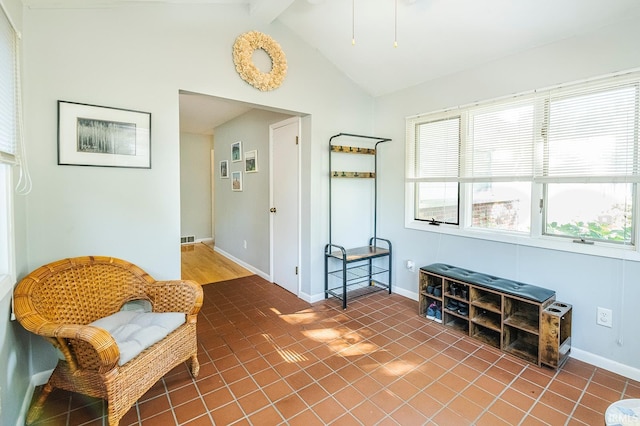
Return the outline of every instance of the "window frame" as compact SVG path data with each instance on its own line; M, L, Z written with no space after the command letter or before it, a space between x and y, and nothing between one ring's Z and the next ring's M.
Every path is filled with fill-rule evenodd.
M0 203L3 207L0 213L0 299L5 298L12 291L16 281L15 223L14 218L14 201L13 166L20 164L20 157L18 153L18 114L20 89L19 81L18 34L14 24L3 5L0 5L0 13L2 36L3 59L7 59L0 70L0 74L6 78L1 90L3 97L0 101L1 109L10 118L1 121L0 135L6 138L0 145Z
M6 202L6 211L0 211L0 252L5 252L6 256L0 257L0 301L11 291L16 282L15 252L14 218L13 214L14 210L12 176L12 165L0 162L0 200Z
M459 225L451 225L443 223L433 226L427 221L416 219L414 214L417 201L416 179L410 179L410 158L408 154L405 166L405 228L487 240L569 252L640 261L640 184L634 184L632 206L633 211L631 244L616 242L596 241L592 244L574 243L574 239L545 234L545 227L547 200L545 196L545 186L548 182L538 181L533 177L531 184L531 222L529 232L510 231L472 227L471 195L473 179L465 181L464 177L460 177L459 202ZM421 122L432 121L434 116L443 119L449 116L461 116L461 141L460 154L466 150L469 128L468 116L470 111L495 104L507 104L515 98L536 97L538 93L571 93L584 87L605 87L609 84L619 84L627 82L640 84L640 68L628 71L558 86L461 106L406 118L407 134L406 146L407 152L418 149L409 145L418 142L409 136ZM534 100L537 108L544 107L544 95L549 99L553 99L550 94L545 94ZM543 131L544 119L534 125L534 131ZM464 160L460 159L460 175L464 176ZM534 169L540 166L541 158L535 157ZM640 113L636 113L636 128L640 126ZM541 135L534 144L547 142ZM640 141L636 135L635 146L640 151ZM534 149L534 155L539 156L539 147ZM534 121L541 118L536 110ZM545 205L540 207L540 200Z
M422 148L418 142L419 127L426 124L441 123L457 119L458 123L458 144L456 156L456 176L460 173L460 167L459 160L464 143L462 140L465 134L462 130L462 126L467 120L460 114L455 113L451 114L446 113L442 114L434 114L430 115L428 120L416 119L410 129L409 120L407 123L407 144L412 141L411 148L407 150L407 162L406 173L407 179L414 183L413 188L414 203L412 205L412 214L415 221L426 222L430 225L441 225L460 226L461 220L461 211L460 207L463 197L461 193L462 187L458 181L457 186L457 200L456 211L457 223L452 223L439 220L417 219L417 202L420 183L448 183L453 182L452 170L446 170L439 176L428 175L422 176L422 170L423 166L420 160ZM447 152L447 160L450 159L451 153Z

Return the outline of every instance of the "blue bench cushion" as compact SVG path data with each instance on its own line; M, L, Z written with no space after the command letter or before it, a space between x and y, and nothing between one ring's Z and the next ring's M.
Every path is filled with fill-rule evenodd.
M444 277L453 279L505 293L511 295L535 301L541 303L555 295L555 291L541 287L489 275L441 263L435 263L421 268L421 270L439 275Z

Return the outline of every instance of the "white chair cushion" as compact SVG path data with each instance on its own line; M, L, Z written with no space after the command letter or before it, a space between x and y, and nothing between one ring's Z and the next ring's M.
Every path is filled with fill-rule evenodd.
M136 299L125 303L120 310L123 311L147 312L152 312L152 308L151 304L148 300L142 299Z
M181 325L186 321L185 314L181 313L161 313L126 311L120 311L107 317L94 321L90 325L102 328L111 334L119 348L120 354L119 365L123 365L127 362L135 357L147 348L161 340Z

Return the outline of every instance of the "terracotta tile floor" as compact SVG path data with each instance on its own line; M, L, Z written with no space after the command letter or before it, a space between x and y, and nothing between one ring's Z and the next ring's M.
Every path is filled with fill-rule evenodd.
M205 302L198 322L200 374L194 381L185 365L178 367L156 384L123 418L120 425L273 425L284 424L309 426L326 424L353 425L603 425L603 412L610 403L622 398L640 398L640 383L570 358L560 372L536 367L455 333L417 315L417 302L383 292L355 299L344 312L337 300L330 300L311 305L261 278L254 276L205 286ZM46 403L40 425L105 425L103 401L55 390Z

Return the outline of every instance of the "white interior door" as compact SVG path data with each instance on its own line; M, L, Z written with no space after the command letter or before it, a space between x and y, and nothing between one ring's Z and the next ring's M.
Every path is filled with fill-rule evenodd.
M299 248L300 224L299 218L300 176L299 170L300 164L300 120L297 116L270 126L270 165L271 177L270 181L271 217L271 273L272 281L295 295L299 295L299 264L300 252Z

